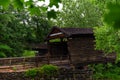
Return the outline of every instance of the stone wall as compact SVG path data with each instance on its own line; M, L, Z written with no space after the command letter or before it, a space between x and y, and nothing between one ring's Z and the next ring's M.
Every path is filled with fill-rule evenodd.
M49 78L49 79L56 80L92 80L91 74L92 76L92 71L88 70L76 70L72 71L74 70L63 69L61 70L59 71L61 71L60 74L54 77ZM7 73L0 73L0 80L33 80L32 78L28 77L25 76L25 72L11 72ZM33 79L36 80L47 80L46 77L46 76L43 78L40 77L40 75L37 76Z

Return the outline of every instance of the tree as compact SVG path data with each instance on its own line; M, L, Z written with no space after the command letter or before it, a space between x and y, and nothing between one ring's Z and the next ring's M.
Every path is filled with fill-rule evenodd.
M0 53L1 57L21 56L24 50L25 44L26 42L30 41L35 42L39 42L43 41L43 36L45 35L49 28L48 26L49 24L45 17L41 17L43 14L43 12L47 14L47 18L49 19L52 18L56 18L56 13L54 10L48 11L48 8L52 8L54 4L57 8L58 6L59 8L58 3L62 2L59 0L50 0L49 6L44 4L41 6L36 5L36 3L40 2L44 2L45 0L12 0L0 0L0 32L1 30L0 37ZM12 6L14 8L12 8L8 6ZM36 21L37 19L39 21ZM36 16L36 20L35 19ZM42 26L44 27L41 27Z
M63 9L59 14L57 17L56 24L57 25L61 27L90 27L101 26L102 24L101 17L103 14L101 10L98 5L99 4L94 4L92 1L88 0L72 0L70 1L66 0L62 0L63 5Z
M0 26L0 46L1 46L3 45L5 49L3 49L3 47L0 48L2 52L3 53L7 56L5 57L17 56L21 56L23 52L23 46L25 45L21 44L24 42L24 39L26 31L26 27L22 26L24 25L20 23L21 21L17 12L15 10L14 12L12 8L10 5L10 9L6 10L0 9L1 10L0 13L0 23L1 21Z
M31 43L39 43L44 42L45 37L50 29L51 28L51 24L50 23L46 18L47 18L46 15L41 15L43 16L33 16L29 17L32 19L30 21L28 18L27 23L29 23L25 26L30 26L28 28L28 32L26 38L26 42Z
M120 23L120 10L119 12L120 8L120 4L119 3L115 3L114 0L113 1L112 3L107 3L107 8L105 9L107 9L103 18L104 18L104 26L100 27L95 29L95 33L96 45L96 49L106 51L104 52L109 53L116 52L118 56L117 57L118 60L120 60L120 54L119 56L120 52L120 48L119 50L120 46L120 29L119 25L120 27L119 21Z
M0 23L1 21L0 26L0 55L1 55L0 57L9 57L18 56L22 56L23 52L27 46L26 47L26 43L35 43L35 42L39 43L43 41L44 40L43 36L44 37L48 31L50 27L50 25L48 21L47 16L46 14L42 15L41 13L41 16L29 15L27 11L23 10L22 11L16 10L11 6L10 5L9 9L6 10L1 8L0 11Z

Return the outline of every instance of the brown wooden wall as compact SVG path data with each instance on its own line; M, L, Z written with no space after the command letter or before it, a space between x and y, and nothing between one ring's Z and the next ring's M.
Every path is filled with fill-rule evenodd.
M103 56L103 52L95 50L94 49L95 42L94 41L94 37L92 36L82 36L78 38L73 38L68 40L68 49L71 56L71 59L74 64L78 63L82 63L83 61L83 63L88 62L93 62L98 60L98 62L100 58L102 60L101 56L102 58L104 55Z

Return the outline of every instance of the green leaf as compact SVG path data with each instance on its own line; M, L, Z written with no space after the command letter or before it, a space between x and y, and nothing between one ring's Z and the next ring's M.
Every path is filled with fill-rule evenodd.
M1 4L4 8L8 8L9 4L10 4L10 0L0 0L0 6Z
M15 8L19 8L22 9L23 7L23 1L21 0L13 0L13 4Z
M119 25L120 21L120 4L109 3L107 6L108 10L108 12L106 12L105 16L104 14L104 21L109 25L114 27L115 28L120 28L120 23Z
M25 2L25 5L29 6L33 5L33 1L32 0L28 0L30 1Z
M24 3L24 0L19 0L23 3Z
M48 8L44 7L40 7L42 12L46 12Z
M39 7L37 7L32 3L35 3L31 0L30 0L26 2L25 1L25 5L28 7L28 11L30 11L30 14L33 15L40 15L41 13Z
M38 7L32 6L27 10L29 10L31 15L40 15L41 13L40 14L40 9Z
M50 0L50 2L49 6L52 7L54 4L58 9L59 5L57 4L61 2L61 0Z
M48 19L53 18L55 19L57 16L56 17L56 12L53 10L49 11L48 10L47 15Z

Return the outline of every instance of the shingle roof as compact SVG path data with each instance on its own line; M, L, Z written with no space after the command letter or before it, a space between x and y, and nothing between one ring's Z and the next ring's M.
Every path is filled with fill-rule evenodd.
M93 29L91 28L60 28L61 31L70 36L73 35L88 34L93 34Z
M53 27L51 30L51 31L48 35L46 39L46 40L49 39L50 39L50 36L55 30L60 31L56 33L62 32L64 35L64 37L72 37L82 35L92 35L93 33L93 29L91 28L65 28ZM59 37L58 35L57 37ZM63 36L62 35L62 37L63 37ZM55 37L54 36L54 38L55 38Z

